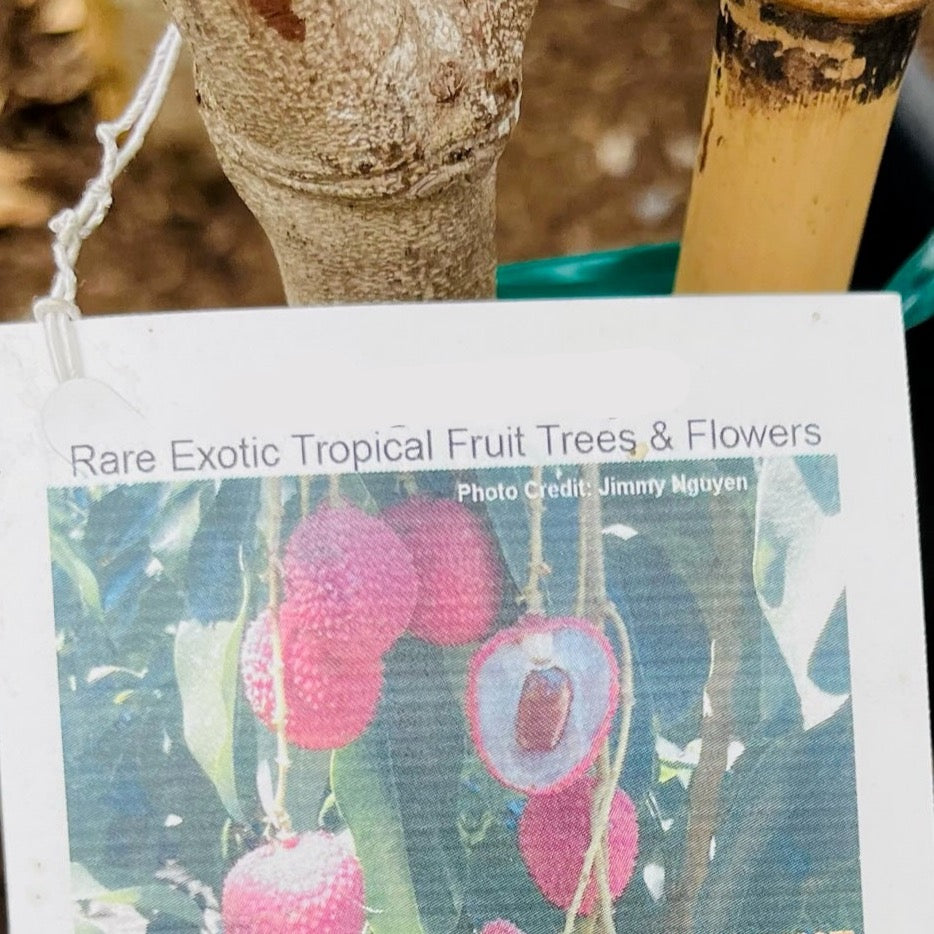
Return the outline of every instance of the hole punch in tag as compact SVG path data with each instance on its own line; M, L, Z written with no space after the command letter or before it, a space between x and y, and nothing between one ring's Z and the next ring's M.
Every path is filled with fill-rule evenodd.
M140 470L140 457L147 449L147 422L142 412L106 383L86 377L63 381L54 389L42 408L41 417L42 431L49 446L68 464L75 479L116 479Z

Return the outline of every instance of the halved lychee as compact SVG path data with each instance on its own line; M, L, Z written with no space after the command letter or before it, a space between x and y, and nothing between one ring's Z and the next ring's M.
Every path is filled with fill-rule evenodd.
M500 631L477 650L470 663L466 700L473 741L486 767L501 783L530 795L554 792L579 778L593 763L610 728L618 703L618 669L611 643L592 623L582 619L526 617L513 627Z
M520 853L530 875L547 901L564 911L570 907L582 872L586 853L591 842L593 797L597 782L591 775L558 792L530 798L519 821L518 840ZM614 899L620 896L631 879L638 854L638 826L635 805L624 791L616 788L611 805L607 830L608 840L608 870L610 891ZM585 889L579 913L586 916L593 908L597 893L596 880L592 876Z
M482 638L489 630L499 610L502 586L501 571L492 539L479 518L466 507L452 500L415 496L387 510L383 518L400 536L411 552L419 583L418 598L409 628L412 634L436 645L449 646L461 645Z
M273 841L249 852L236 863L224 881L222 900L222 920L225 934L270 934L275 931L293 934L361 934L365 924L363 875L349 833L333 834L317 830L287 839Z
M410 553L399 537L384 521L350 505L323 507L300 521L287 542L283 561L286 595L296 617L310 634L330 640L335 653L371 660L383 654L405 630L411 619L416 600L418 584Z
M329 640L313 634L303 629L301 611L288 602L278 609L286 712L285 734L289 742L307 749L337 749L356 739L367 727L375 714L382 686L382 661L380 657L361 659L341 655ZM264 613L248 626L241 650L241 671L247 698L256 716L271 730L275 729L276 702L272 666L273 652L269 613Z

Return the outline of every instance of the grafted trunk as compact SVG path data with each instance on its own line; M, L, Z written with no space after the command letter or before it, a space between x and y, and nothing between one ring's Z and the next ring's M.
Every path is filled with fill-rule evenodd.
M277 255L290 303L484 297L493 295L495 264L493 241L496 162L518 116L522 49L536 0L240 0L165 0L191 46L202 115L226 173L263 226Z

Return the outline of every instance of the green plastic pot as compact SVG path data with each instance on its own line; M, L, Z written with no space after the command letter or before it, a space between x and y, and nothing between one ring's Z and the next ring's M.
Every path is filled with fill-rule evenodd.
M668 295L672 291L678 255L678 244L667 243L558 258L528 261L500 266L497 276L497 294L500 299L561 298ZM902 294L905 324L909 328L934 316L934 233L931 237L904 265L887 287Z

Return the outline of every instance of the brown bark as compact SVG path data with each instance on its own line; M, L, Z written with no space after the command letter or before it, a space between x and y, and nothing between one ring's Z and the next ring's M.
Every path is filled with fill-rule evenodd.
M490 296L494 288L493 217L496 161L517 118L521 83L521 51L536 0L185 0L165 0L192 48L202 116L226 172L263 225L279 260L290 303Z
M731 509L722 499L711 500L711 519L714 554L709 576L710 586L697 596L712 639L712 665L705 689L708 706L702 722L700 759L690 782L688 826L681 874L669 895L665 934L691 934L696 901L709 867L711 843L721 814L721 790L728 763L728 753L734 724L733 695L742 655L742 580L751 550L752 536L741 514Z

